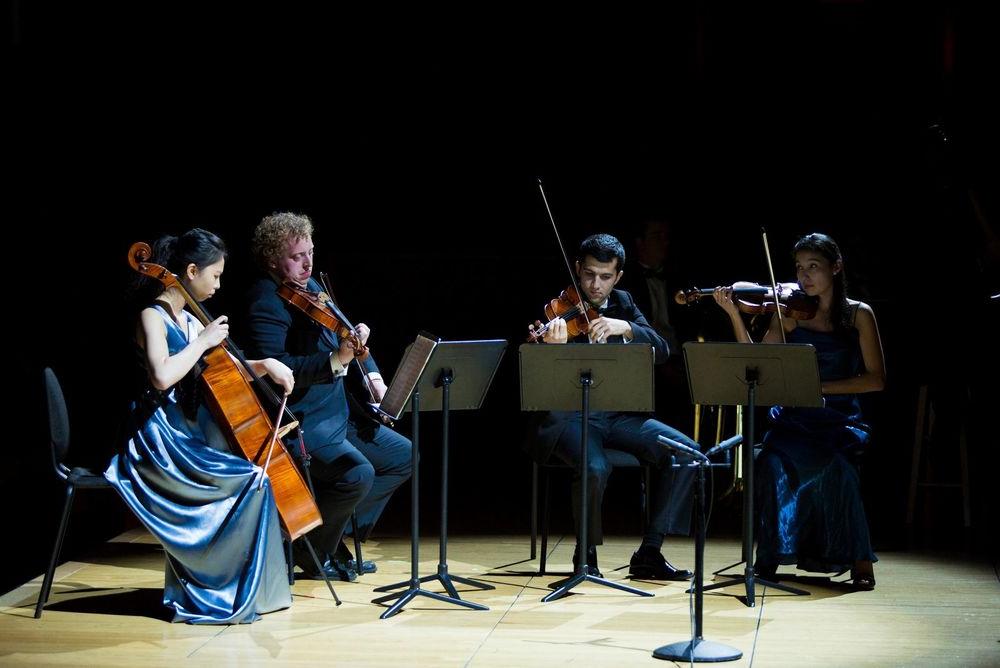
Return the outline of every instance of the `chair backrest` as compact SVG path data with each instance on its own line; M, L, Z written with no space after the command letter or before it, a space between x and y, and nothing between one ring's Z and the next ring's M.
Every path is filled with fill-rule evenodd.
M67 408L61 386L52 368L44 368L44 375L47 398L50 439L52 451L53 465L58 476L66 478L66 468L62 463L68 450L70 438L70 428Z

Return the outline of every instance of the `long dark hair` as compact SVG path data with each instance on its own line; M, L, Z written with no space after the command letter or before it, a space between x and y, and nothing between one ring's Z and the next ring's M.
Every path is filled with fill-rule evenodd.
M853 326L853 319L847 296L847 284L841 251L835 241L827 235L820 233L812 233L804 236L795 243L792 253L793 260L797 253L804 251L812 251L820 254L832 264L841 261L841 270L833 275L833 287L834 291L831 309L830 318L835 331L840 332L847 330Z

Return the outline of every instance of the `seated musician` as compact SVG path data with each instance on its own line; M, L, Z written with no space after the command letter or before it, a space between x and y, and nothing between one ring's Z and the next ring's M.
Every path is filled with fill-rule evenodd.
M806 319L773 316L762 343L782 343L782 324L787 343L807 343L816 347L825 406L821 408L771 408L771 427L763 439L764 447L756 462L757 570L763 577L773 577L779 565L794 564L806 571L835 572L850 570L854 587L864 590L874 589L873 562L878 561L873 552L857 472L847 458L869 442L869 427L861 421L861 410L857 394L882 390L886 381L883 354L874 312L868 304L847 298L843 259L836 243L828 235L815 233L801 238L792 249L799 286L807 295L819 298L816 316ZM753 342L736 304L731 287L718 287L714 298L730 317L737 341Z
M297 385L288 405L299 420L311 462L310 469L323 525L309 534L328 577L353 581L359 572L375 571L375 563L357 564L342 539L353 512L357 514L359 538L366 540L393 492L409 478L411 471L411 442L385 425L375 425L350 405L344 381L350 367L366 375L375 396L366 398L378 404L387 388L371 355L363 362L355 362L355 344L349 339L342 340L278 295L279 286L287 283L316 293L323 289L313 276L313 226L309 216L277 212L264 218L254 231L252 249L260 267L266 274L254 283L249 293L248 348L252 353L276 358L293 369ZM296 553L296 561L306 577L320 577L308 553ZM371 332L360 322L356 327L358 339L363 346Z
M130 438L124 451L114 457L104 475L165 549L167 559L163 600L174 612L173 620L202 624L229 624L253 622L262 613L289 607L291 600L279 519L269 479L264 471L241 454L235 454L203 401L197 377L199 359L226 339L229 327L225 315L204 326L187 310L181 288L164 286L145 278L155 296L141 312L136 335L146 373L146 391L130 412ZM194 229L178 237L164 237L155 243L150 261L168 268L195 301L204 301L218 291L227 253L220 237L201 229ZM291 369L273 358L248 362L256 374L269 376L290 393L294 385ZM261 493L245 493L259 488Z
M652 465L652 493L651 520L641 543L631 558L629 573L638 579L681 580L691 577L691 571L674 567L661 553L665 534L688 534L690 529L694 475L689 468L672 469L672 453L657 441L657 436L663 435L696 449L699 445L680 432L646 414L627 412L590 412L588 431L588 543L586 560L590 574L599 575L596 546L603 543L601 506L611 468L604 451L605 447L625 451ZM646 320L629 293L614 288L623 276L625 252L621 243L610 234L596 234L585 239L580 246L575 267L582 295L598 312L600 316L590 322L588 333L579 335L573 342L634 342L651 344L655 351L655 364L663 363L671 353L667 343ZM553 455L574 468L573 509L579 522L579 465L581 457L581 412L554 412L542 415L537 430L529 437L528 446L533 457L542 464ZM563 344L569 340L565 320L555 319L544 334L543 341L548 344Z

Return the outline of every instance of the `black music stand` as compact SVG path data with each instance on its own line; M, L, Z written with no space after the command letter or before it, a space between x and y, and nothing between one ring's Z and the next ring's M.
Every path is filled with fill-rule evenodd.
M419 577L418 582L439 580L446 590L450 599L461 600L453 584L453 580L482 590L493 590L494 586L466 578L449 574L447 562L447 543L449 440L449 416L451 410L476 410L481 407L507 345L506 340L484 340L480 341L456 341L438 342L416 387L422 399L419 409L425 412L441 410L442 416L441 526L439 544L439 562L436 574ZM406 586L413 587L412 579L376 588L375 592L382 592ZM486 606L465 601L467 606L486 611Z
M745 563L744 575L703 587L704 591L727 587L742 581L745 587L746 605L753 608L755 604L755 582L796 595L808 595L809 592L755 576L753 565L754 522L753 449L755 444L754 415L756 406L823 407L823 401L815 348L807 344L687 343L683 346L692 402L700 404L733 405L748 406L744 412L746 436L741 454L744 478L743 497L743 530L742 561L726 568Z
M590 410L653 412L653 348L648 344L569 344L560 345L524 344L520 346L521 408L526 411L581 411L581 457L579 469L581 495L577 542L577 559L574 575L553 585L557 588L540 600L546 602L561 598L581 582L592 582L642 596L652 597L652 593L589 574L586 563L588 548L587 474L588 462L587 434Z

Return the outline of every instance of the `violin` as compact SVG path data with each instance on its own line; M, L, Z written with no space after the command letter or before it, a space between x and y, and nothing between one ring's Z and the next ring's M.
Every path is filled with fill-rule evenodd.
M333 301L328 293L329 289L325 274L320 275L327 287L327 291L312 292L294 284L286 282L279 286L277 293L284 300L297 308L313 321L336 334L341 342L348 341L354 350L354 359L361 371L361 376L372 401L377 397L376 391L366 371L361 365L369 356L369 350L361 341L355 329ZM364 416L377 424L383 424L390 427L394 427L394 421L386 415L378 411L374 405L356 398L348 392L348 397L361 411Z
M734 301L741 312L754 315L765 313L775 313L780 307L780 315L799 320L809 320L815 317L819 302L818 297L811 297L799 288L798 283L786 283L778 284L778 299L774 300L774 290L769 286L764 286L754 283L741 281L732 284ZM694 303L700 299L714 296L715 289L692 289L678 291L675 295L675 302L684 305Z
M572 338L589 330L590 321L599 317L597 310L587 302L581 300L575 286L571 285L561 292L559 296L548 303L542 308L548 321L543 325L529 325L529 333L528 342L539 342L555 320L561 319L566 321L568 338Z
M356 360L365 361L369 355L368 348L361 342L354 329L346 325L342 314L334 312L333 303L329 295L325 292L312 292L291 283L286 282L279 286L277 293L284 300L297 308L315 322L336 334L341 341L346 340L352 345Z

